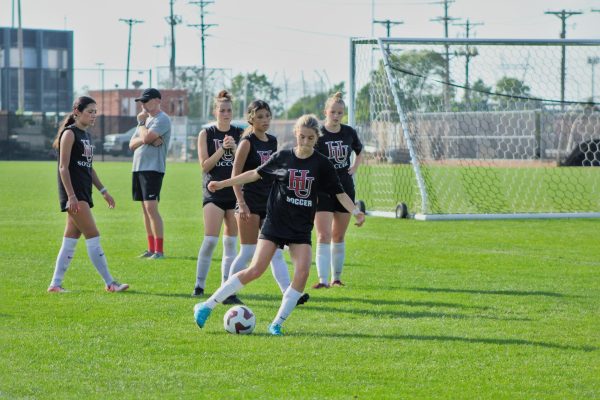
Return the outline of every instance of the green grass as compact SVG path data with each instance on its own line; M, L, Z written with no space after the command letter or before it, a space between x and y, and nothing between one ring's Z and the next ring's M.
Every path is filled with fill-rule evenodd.
M363 228L350 227L347 242L348 256L344 276L348 286L324 291L309 290L311 301L295 310L284 326L285 337L268 337L266 327L279 307L280 295L270 272L241 291L241 296L257 315L257 330L250 336L233 336L223 331L221 318L227 307L217 308L204 330L197 329L192 314L196 254L202 238L201 177L196 164L173 164L168 167L161 206L166 228L166 261L154 262L134 258L145 246L140 206L130 200L130 165L126 163L96 163L97 172L117 200L117 209L108 211L97 194L94 212L113 276L132 285L129 292L117 294L104 293L102 281L88 260L84 244L80 242L64 285L73 292L59 295L46 293L64 227L64 214L58 212L55 163L0 162L0 356L0 398L270 398L275 399L522 398L600 398L600 265L598 247L599 220L576 220L424 222L370 218ZM214 256L207 288L211 293L219 283L220 246ZM308 283L316 281L314 266Z
M465 167L435 166L421 166L421 172L425 184L428 200L428 209L426 213L441 214L490 213L503 213L598 212L600 208L600 168L578 167L501 167L477 166ZM362 165L357 178L357 197L365 201L367 208L385 211L394 211L397 204L403 202L407 204L411 213L425 213L421 208L421 199L412 165L392 164Z

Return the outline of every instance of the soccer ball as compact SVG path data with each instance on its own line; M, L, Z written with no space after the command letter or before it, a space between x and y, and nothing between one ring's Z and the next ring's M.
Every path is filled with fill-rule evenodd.
M247 306L233 306L224 314L224 327L227 332L234 334L251 334L255 327L256 319L254 314Z

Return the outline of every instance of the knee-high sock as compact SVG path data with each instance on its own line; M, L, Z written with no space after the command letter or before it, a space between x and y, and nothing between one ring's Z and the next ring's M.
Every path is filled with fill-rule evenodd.
M212 255L216 246L218 242L218 237L212 236L205 236L198 254L197 263L196 282L195 286L203 288L205 287L206 280L210 266L211 262Z
M343 269L345 258L345 242L338 243L332 243L331 248L331 262L332 274L333 280L340 280Z
M229 278L229 274L230 268L232 263L236 257L237 253L237 236L227 236L223 235L223 249L221 265L222 283L223 283Z
M95 267L102 277L106 285L111 284L114 280L109 271L107 261L103 250L100 244L100 235L86 240L86 245L89 257Z
M213 295L208 298L205 303L210 309L214 309L218 304L223 302L226 298L236 293L244 287L244 286L240 281L238 277L234 275L221 285L221 287L214 292Z
M282 293L289 287L290 283L290 277L287 264L284 258L282 249L278 248L274 254L271 263L271 267L272 273Z
M284 322L294 309L296 307L298 299L302 296L302 293L297 291L290 286L286 290L283 295L282 302L278 312L273 322L275 324L279 324L280 326Z
M317 243L316 256L316 265L318 273L320 283L329 284L329 274L331 266L331 245L328 243Z
M229 277L233 276L236 273L246 268L248 264L251 260L253 256L256 249L256 244L241 244L239 252L231 264L229 271Z
M78 240L73 238L63 237L63 241L56 260L55 268L52 280L50 286L61 286L63 281L64 275L70 264L74 254Z

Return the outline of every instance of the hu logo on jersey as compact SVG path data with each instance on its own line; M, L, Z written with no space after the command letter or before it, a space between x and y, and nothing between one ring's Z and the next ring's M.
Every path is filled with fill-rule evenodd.
M234 157L234 155L231 149L224 149L224 153L222 157L221 156L222 163L220 162L216 165L219 166L232 166L231 162L233 161ZM214 141L215 151L222 147L223 141L219 139L213 139Z
M305 199L310 196L312 183L315 178L308 176L309 170L303 170L289 169L289 180L288 189L293 190L297 198Z
M82 139L81 141L84 147L84 151L81 157L85 157L88 163L92 162L93 158L93 147L89 140L85 139Z
M328 157L330 160L334 160L337 164L345 163L347 159L349 145L343 145L343 141L330 141L326 142L328 149L329 153Z
M257 152L260 158L260 161L261 165L268 161L271 155L272 151L273 150L263 151L258 151L257 149Z

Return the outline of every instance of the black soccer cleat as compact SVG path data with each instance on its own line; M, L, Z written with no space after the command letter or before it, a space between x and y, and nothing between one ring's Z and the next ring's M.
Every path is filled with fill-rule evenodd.
M227 305L235 304L240 305L244 305L244 304L236 295L232 295L228 297L221 303Z
M301 305L307 302L308 301L310 297L308 293L304 293L299 299L298 298L297 305Z
M204 289L198 286L196 288L195 286L193 293L192 292L192 297L200 297L204 295Z

